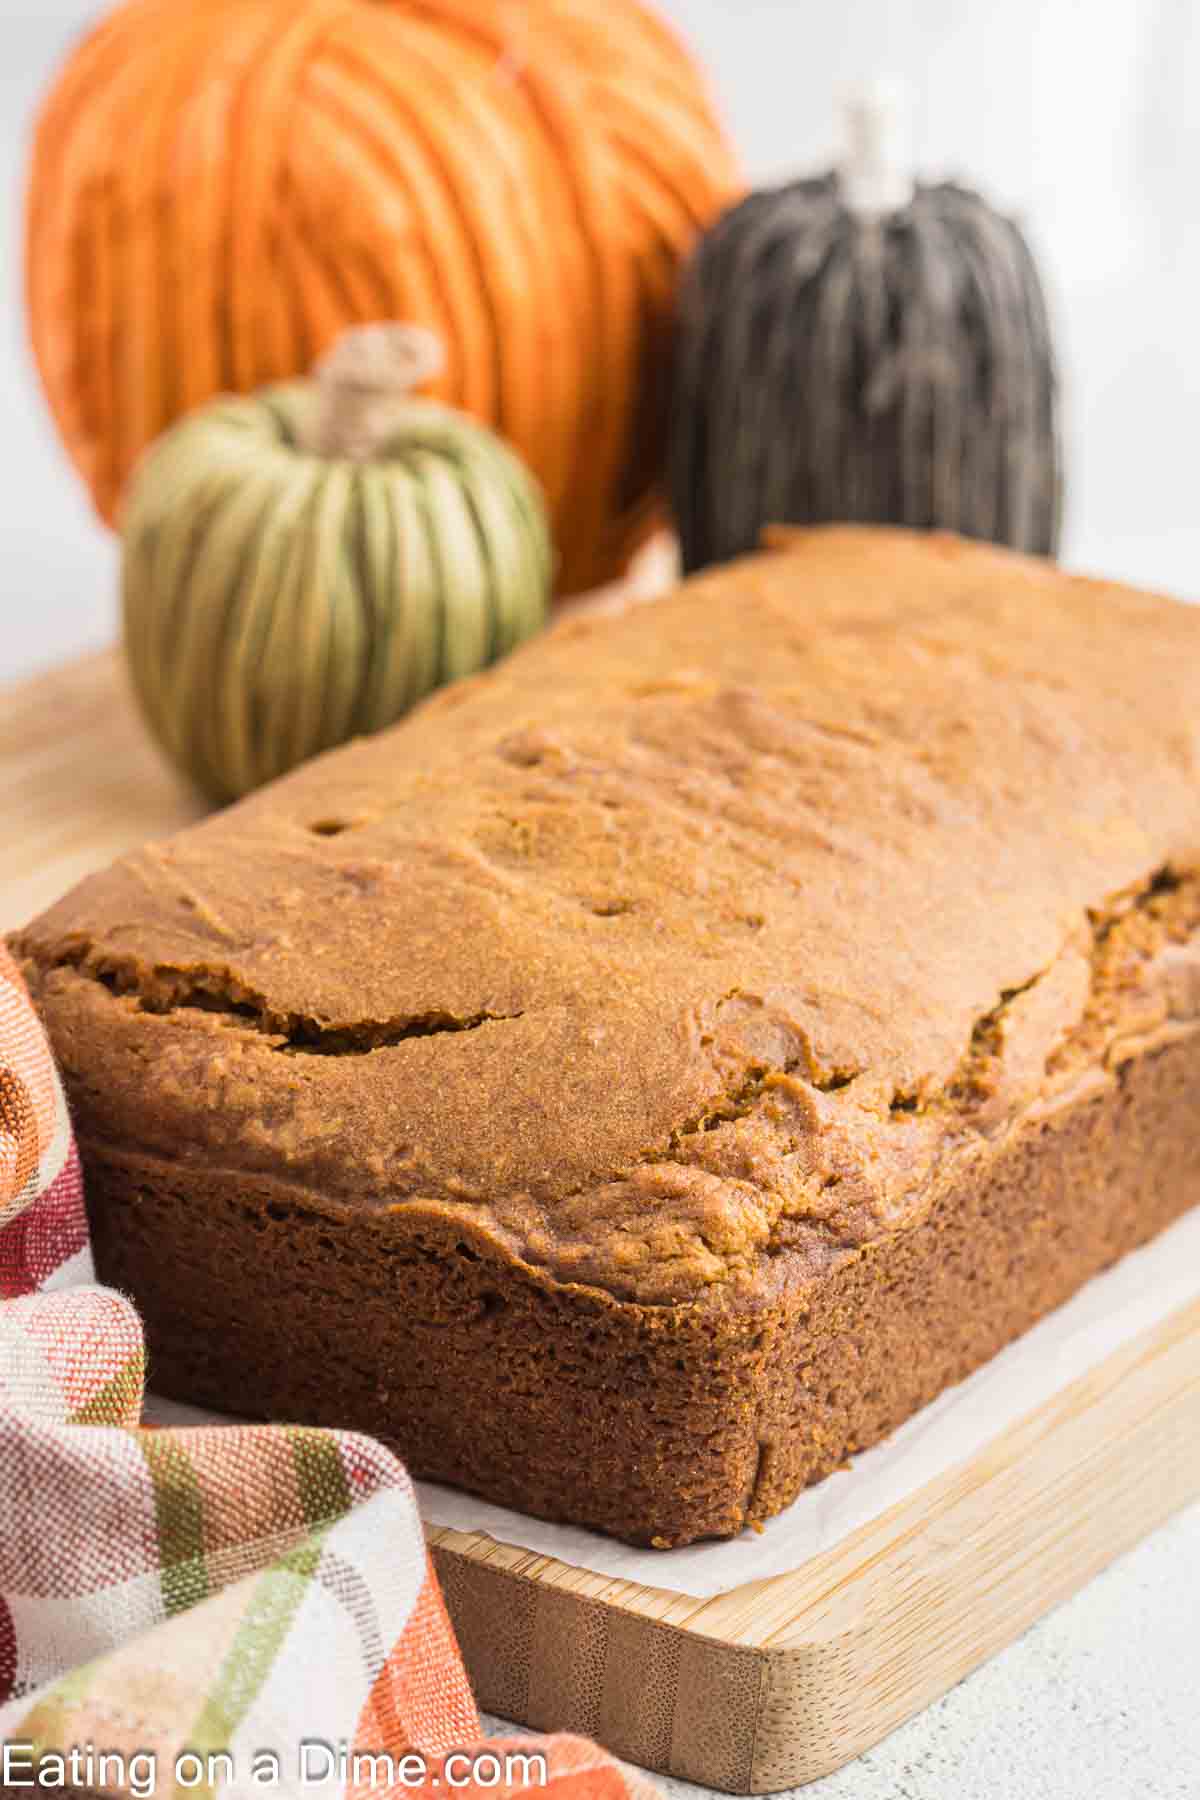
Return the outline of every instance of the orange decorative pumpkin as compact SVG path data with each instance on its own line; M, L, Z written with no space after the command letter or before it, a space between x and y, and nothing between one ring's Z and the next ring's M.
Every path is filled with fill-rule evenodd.
M113 520L137 455L171 420L222 390L248 391L306 370L347 325L381 319L413 320L434 329L447 347L448 365L434 396L474 414L509 439L541 479L555 528L565 592L618 574L650 521L663 451L663 419L678 269L697 232L736 191L734 163L697 71L669 27L636 0L125 0L79 44L45 103L36 134L28 219L28 292L35 354L62 434L106 519Z

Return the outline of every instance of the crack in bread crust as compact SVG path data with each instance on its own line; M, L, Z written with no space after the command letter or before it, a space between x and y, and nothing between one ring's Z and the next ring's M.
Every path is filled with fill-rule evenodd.
M116 997L136 1002L137 1010L160 1017L193 1010L227 1018L231 1028L249 1031L271 1039L271 1049L288 1054L341 1056L364 1055L416 1038L473 1031L484 1025L519 1019L521 1012L501 1013L483 1010L464 1016L435 1010L409 1016L333 1024L293 1012L275 1011L265 996L245 987L231 970L206 967L174 968L161 964L148 969L131 959L122 961L89 944L73 945L42 965L43 969L68 968L99 984Z
M555 1196L558 1231L531 1231L520 1222L524 1196L492 1188L484 1203L510 1247L534 1267L651 1304L675 1304L685 1295L674 1279L678 1258L704 1259L706 1284L744 1281L787 1256L809 1271L894 1231L915 1227L962 1162L992 1153L998 1132L1012 1129L1030 1106L1050 1103L1088 1075L1110 1079L1131 1019L1142 1034L1191 1021L1184 1000L1157 976L1164 952L1200 950L1200 878L1164 867L1091 912L1068 937L1060 959L1003 994L974 1024L959 1065L938 1091L902 1090L866 1070L820 1068L807 1040L780 1064L745 1064L661 1142ZM192 1009L291 1056L359 1056L441 1033L468 1032L523 1016L482 1012L457 1018L445 1013L333 1024L281 1013L224 967L149 968L78 941L32 961L31 974L67 970L138 1010L161 1018ZM673 1206L684 1223L677 1247L658 1237L657 1283L613 1281L605 1258L621 1261L640 1240L641 1219L658 1204ZM437 1198L463 1208L473 1197L427 1178L399 1208ZM753 999L734 989L721 1004ZM1064 1006L1061 975L1074 975ZM871 1180L863 1178L864 1159L875 1166Z

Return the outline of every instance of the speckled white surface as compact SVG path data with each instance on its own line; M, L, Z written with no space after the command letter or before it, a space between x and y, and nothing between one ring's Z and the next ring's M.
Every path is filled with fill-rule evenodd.
M945 1696L845 1769L797 1791L806 1800L1200 1800L1200 1506L1193 1506L1161 1529ZM708 1790L660 1777L661 1790L679 1800L694 1800Z

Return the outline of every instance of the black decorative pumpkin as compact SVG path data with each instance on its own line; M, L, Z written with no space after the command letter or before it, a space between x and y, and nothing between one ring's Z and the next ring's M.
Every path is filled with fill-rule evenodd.
M727 211L702 239L684 278L674 394L670 479L684 565L689 572L755 548L768 523L854 520L944 528L1044 555L1057 550L1061 488L1055 361L1042 285L1018 225L969 190L950 182L916 186L896 169L897 108L876 89L851 112L851 155L840 170L751 195Z

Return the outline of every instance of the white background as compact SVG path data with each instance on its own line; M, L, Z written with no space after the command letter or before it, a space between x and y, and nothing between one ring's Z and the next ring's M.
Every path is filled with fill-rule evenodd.
M668 7L707 62L751 176L766 180L828 164L837 145L837 92L879 72L902 74L916 93L916 152L923 171L965 177L1021 216L1041 254L1061 331L1069 444L1066 558L1073 564L1200 596L1200 517L1195 494L1200 386L1196 215L1200 207L1200 7L1189 0L772 0L672 0ZM94 7L81 0L0 0L0 433L3 575L0 679L107 640L115 630L113 551L54 439L25 350L21 297L21 190L34 97Z

